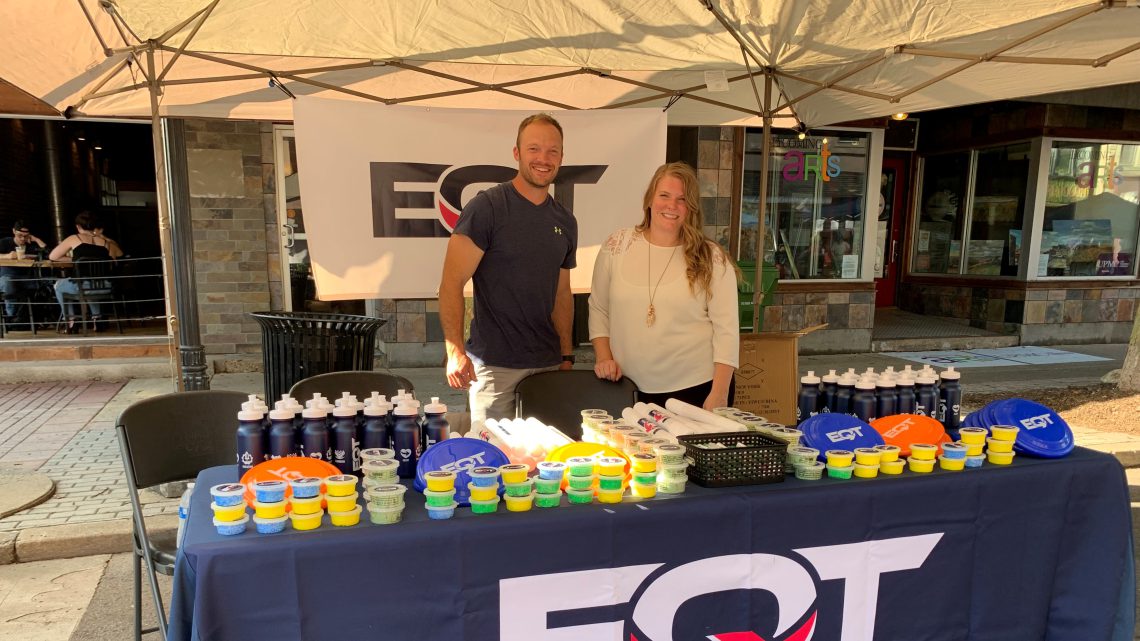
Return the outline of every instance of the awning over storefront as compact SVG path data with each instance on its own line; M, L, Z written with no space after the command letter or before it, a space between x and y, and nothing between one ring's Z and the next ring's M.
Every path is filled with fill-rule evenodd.
M292 120L291 93L429 106L504 109L616 108L629 105L667 107L671 124L760 124L763 73L773 74L776 125L822 125L884 115L1134 81L1140 74L1140 11L1135 0L1030 0L1004 4L983 0L681 0L672 3L637 0L581 0L576 2L363 0L346 3L323 0L43 0L0 3L0 76L69 115L151 117L146 56L154 51L162 93L157 104L163 116Z

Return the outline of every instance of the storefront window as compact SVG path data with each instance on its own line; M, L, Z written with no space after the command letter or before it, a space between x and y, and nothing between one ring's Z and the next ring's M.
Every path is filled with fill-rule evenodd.
M925 157L923 163L921 189L918 207L918 228L915 237L912 271L918 273L957 274L961 268L962 245L970 167L970 152Z
M1030 143L1021 143L1010 146L980 150L976 162L974 195L972 201L972 216L969 222L969 239L966 245L965 274L992 276L1016 276L1018 272L1026 194L1030 169Z
M764 261L775 264L781 279L855 279L860 277L870 138L868 134L856 132L819 132L801 141L793 132L773 132L769 164L769 192L764 244ZM759 129L748 129L745 148L739 258L744 261L755 261L762 135Z
M1052 144L1049 157L1049 171L1044 220L1036 266L1037 276L1066 277L1129 276L1134 274L1138 219L1140 213L1140 145L1057 141Z

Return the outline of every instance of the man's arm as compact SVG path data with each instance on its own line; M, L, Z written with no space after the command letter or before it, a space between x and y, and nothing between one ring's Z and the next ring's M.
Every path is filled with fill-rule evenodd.
M572 330L574 313L573 298L570 286L570 269L560 269L559 278L552 317L552 321L559 338L562 355L569 355L573 354ZM563 360L559 368L567 370L572 368L572 363Z
M473 275L485 253L467 236L458 233L450 235L439 290L439 310L441 326L443 331L447 356L446 376L450 386L457 389L466 389L475 378L474 368L465 351L463 332L464 306L463 288Z

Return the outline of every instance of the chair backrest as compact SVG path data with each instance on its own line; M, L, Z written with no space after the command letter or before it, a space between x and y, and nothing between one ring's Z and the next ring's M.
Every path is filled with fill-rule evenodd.
M125 462L135 478L131 479L137 489L162 483L194 478L203 468L236 463L236 415L248 395L234 391L210 390L172 393L135 402L119 415L116 428L129 456Z
M624 377L617 382L599 379L592 370L560 370L533 374L523 379L516 388L516 417L533 417L564 432L568 436L578 441L581 437L581 410L597 408L606 410L615 417L620 416L622 410L633 405L636 401L637 386L629 379Z
M73 267L75 271L75 277L81 279L104 278L111 275L114 265L113 261L106 259L96 259L80 257L73 260Z
M320 374L306 378L294 384L289 391L290 396L303 403L307 399L312 398L313 394L319 392L331 401L339 397L346 391L355 396L362 401L376 391L387 397L394 396L401 388L409 393L413 391L413 384L404 377L388 373L372 371L346 371Z

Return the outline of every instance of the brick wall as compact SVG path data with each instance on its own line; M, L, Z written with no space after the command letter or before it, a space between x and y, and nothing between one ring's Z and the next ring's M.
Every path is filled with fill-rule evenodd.
M261 351L260 327L248 316L250 312L281 308L281 275L275 206L272 125L245 121L186 120L186 150L240 150L244 193L239 197L216 198L190 197L199 314L203 343L208 354L256 353Z

